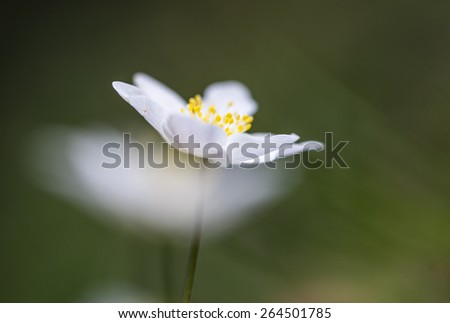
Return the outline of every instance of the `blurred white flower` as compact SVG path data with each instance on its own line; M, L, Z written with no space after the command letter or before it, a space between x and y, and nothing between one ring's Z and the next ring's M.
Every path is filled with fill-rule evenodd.
M100 285L94 286L87 290L78 301L85 303L145 303L156 302L158 299L144 290L136 286L131 285L127 283L110 283L105 285Z
M196 156L209 158L207 145L213 143L221 147L221 157L214 158L223 165L247 163L251 164L272 161L280 157L285 157L300 153L306 149L322 150L324 145L314 141L295 143L300 137L296 134L273 135L268 133L260 133L250 134L246 133L251 127L254 119L253 115L257 110L257 104L253 99L248 89L242 84L236 81L221 82L212 84L205 89L203 97L196 95L187 102L176 93L165 85L145 74L137 73L133 79L136 86L120 82L113 82L113 86L120 96L130 104L155 128L166 141L179 148L178 143L188 143L191 136L199 147L189 152ZM270 135L270 141L274 146L267 150L263 144L265 135ZM252 149L251 156L242 149L235 149L231 147L242 147L246 144ZM224 153L232 151L228 156Z
M43 187L108 220L114 218L128 227L147 227L168 234L190 235L198 214L199 200L203 205L205 234L224 231L246 219L249 214L254 213L284 192L291 185L286 182L287 178L285 171L270 169L262 165L254 169L226 168L212 169L198 169L188 166L184 170L170 163L169 167L161 169L152 168L146 164L144 168L138 167L137 154L132 154L130 168L121 167L108 169L101 166L106 159L102 152L102 147L108 142L122 142L123 138L121 133L109 128L96 128L87 129L50 128L37 136L38 162L39 178ZM122 149L118 154L124 154Z

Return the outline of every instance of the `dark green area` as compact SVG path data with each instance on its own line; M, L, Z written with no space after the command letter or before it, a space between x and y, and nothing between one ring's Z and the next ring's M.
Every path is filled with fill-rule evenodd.
M4 4L0 14L2 115L1 119L2 169L0 228L0 302L53 302L82 300L90 289L117 283L136 286L156 299L162 296L160 241L140 238L113 226L108 226L67 203L40 190L29 177L33 156L27 153L32 134L45 125L60 124L79 126L95 123L111 124L129 132L129 123L147 124L112 91L111 80L131 81L131 74L141 70L163 81L187 98L215 80L237 79L247 84L261 107L254 123L254 131L297 132L305 139L323 140L325 131L333 131L337 140L350 140L343 154L351 169L298 170L305 179L298 189L239 229L202 247L193 301L311 301L450 302L450 178L449 174L450 98L450 1L382 1L187 1L107 2L85 5L77 3L35 4L14 3ZM174 255L174 284L180 287L187 249L178 245Z

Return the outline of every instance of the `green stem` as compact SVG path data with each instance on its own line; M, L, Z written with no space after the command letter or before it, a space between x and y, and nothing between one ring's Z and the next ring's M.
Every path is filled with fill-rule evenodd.
M184 285L182 297L182 302L189 303L191 300L192 291L194 282L199 252L201 236L201 222L200 220L195 229L193 237L191 243L187 265L185 275Z
M202 167L203 163L201 163L201 168L199 171L199 196L197 216L190 247L188 259L185 273L184 284L182 295L182 302L189 303L191 300L192 291L195 277L198 260L202 230L203 215L204 201L204 183L205 169Z
M184 279L183 293L180 300L184 303L189 303L191 300L192 292L192 288L194 285L195 273L197 268L198 256L200 248L200 242L202 234L203 214L205 187L204 188L205 180L205 173L206 169L204 167L203 161L201 161L200 166L198 184L199 182L199 197L198 204L197 217L192 238L191 245L189 250L189 254L185 272Z
M162 244L161 251L162 274L163 276L163 285L164 297L166 302L172 302L174 301L172 293L173 288L172 283L172 265L171 267L172 249L170 243L165 239Z

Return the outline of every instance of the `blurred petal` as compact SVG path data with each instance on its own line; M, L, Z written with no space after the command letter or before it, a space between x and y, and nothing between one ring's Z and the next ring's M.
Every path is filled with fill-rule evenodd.
M210 234L228 230L248 217L247 216L273 199L286 189L285 178L280 170L270 170L265 167L251 170L245 169L195 169L189 166L184 169L175 167L172 160L166 168L156 169L147 165L142 169L138 167L137 150L132 150L131 167L127 169L122 166L111 169L101 167L102 163L109 160L102 153L103 146L109 142L122 142L122 134L108 128L97 128L89 130L76 130L68 128L52 128L35 137L38 149L40 182L43 187L52 192L69 200L108 222L112 220L127 227L136 229L149 228L170 235L190 236L194 224L197 218L199 202L204 205L205 233ZM117 152L123 160L123 149Z
M95 285L89 288L83 295L79 300L80 302L97 303L137 303L141 302L149 303L159 301L154 296L150 294L144 289L140 288L136 286L125 283L110 283L103 285Z
M289 178L285 169L268 169L265 165L260 165L253 169L246 169L235 166L231 168L206 169L206 180L210 182L215 181L215 185L208 184L207 187L210 188L206 193L205 198L205 226L217 233L229 230L244 221L248 220L248 215L253 214L266 207L268 203L281 196L291 189L293 184L297 182L298 178Z

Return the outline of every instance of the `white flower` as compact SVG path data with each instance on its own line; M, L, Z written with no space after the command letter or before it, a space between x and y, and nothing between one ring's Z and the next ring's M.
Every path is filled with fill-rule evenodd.
M186 164L187 168L178 168L171 162L168 167L161 169L152 168L145 163L145 168L139 168L136 149L132 151L130 168L119 167L112 169L102 168L102 163L109 160L102 153L103 146L110 142L122 142L123 134L109 128L96 128L90 129L52 128L34 136L37 141L33 146L37 149L39 179L43 187L106 220L114 219L127 227L152 229L169 235L176 234L186 236L192 233L194 222L197 218L199 203L203 204L204 225L208 234L223 232L235 226L259 210L288 189L287 177L285 171L269 169L262 165L253 170L239 168L197 169ZM156 156L155 160L160 160L160 156ZM119 154L123 157L123 150Z
M262 163L300 153L306 149L323 150L322 144L315 141L295 143L300 137L296 134L273 135L269 133L246 133L251 128L257 108L257 104L253 99L248 89L242 84L236 81L228 81L211 84L205 89L203 97L196 95L187 102L171 89L148 75L137 73L133 79L136 86L120 82L113 82L113 86L120 96L130 104L155 128L166 141L180 149L179 143L188 143L190 135L199 146L199 147L190 152L196 156L209 158L215 150L209 151L207 145L213 143L221 147L222 159L221 165L248 163ZM263 144L265 135L270 135L270 142L275 145L268 150ZM242 148L246 143L249 148L246 152Z

